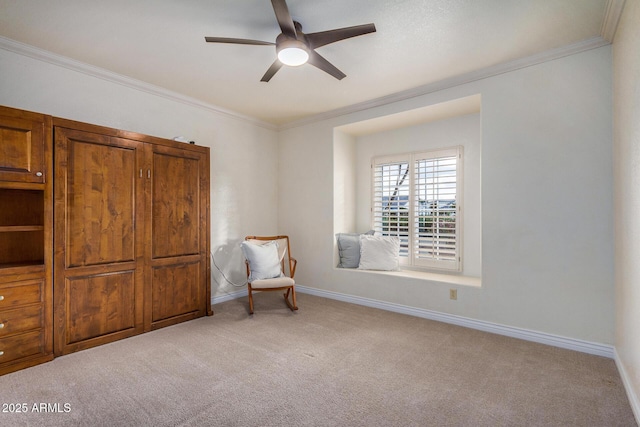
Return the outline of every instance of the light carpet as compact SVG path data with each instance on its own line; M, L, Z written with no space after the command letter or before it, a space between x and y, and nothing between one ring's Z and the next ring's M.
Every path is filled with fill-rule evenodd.
M0 412L1 426L536 426L637 426L613 360L423 319L304 294L298 295L299 312L289 312L279 293L263 293L255 296L255 315L248 317L246 297L214 306L215 315L58 358L52 362L0 377L0 404L26 404L27 412Z

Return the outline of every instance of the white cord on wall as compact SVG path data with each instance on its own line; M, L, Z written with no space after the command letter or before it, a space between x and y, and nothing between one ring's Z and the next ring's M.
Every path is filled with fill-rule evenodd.
M221 269L218 266L215 261L213 254L213 252L210 252L210 256L213 264L218 271L225 280L228 283L235 287L244 287L248 282L246 281L242 284L240 285L235 283L228 279Z

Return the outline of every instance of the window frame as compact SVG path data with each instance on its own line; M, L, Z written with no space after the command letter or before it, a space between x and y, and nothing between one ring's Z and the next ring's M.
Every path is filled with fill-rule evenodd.
M462 271L463 203L463 162L464 158L462 145L444 148L416 152L376 156L371 159L371 228L384 235L394 235L400 237L401 243L400 265L405 269L446 271L454 273ZM421 187L421 194L428 192L427 188L444 191L446 185L419 185L417 176L416 165L419 161L430 163L437 169L439 163L455 157L455 203L453 210L450 205L440 208L440 204L436 203L436 218L454 218L454 233L446 232L435 234L435 251L449 252L441 256L425 256L429 251L419 252L418 240L420 233L418 210L419 201L418 197L419 191L417 187ZM407 200L408 230L402 234L399 222L395 228L395 232L383 231L383 212L381 207L384 202L383 179L382 171L378 171L378 167L405 164L409 165L405 178L409 180L408 184L401 183L399 178L396 178L396 188L399 193L398 184L408 188ZM445 242L454 241L453 253L451 253L451 245ZM429 240L429 235L423 233L421 238ZM443 172L440 178L453 176ZM405 171L401 168L394 178ZM400 205L399 199L395 203L399 211ZM387 190L394 187L387 182ZM444 223L451 223L450 219ZM387 193L388 198L393 197ZM425 173L424 166L422 172Z

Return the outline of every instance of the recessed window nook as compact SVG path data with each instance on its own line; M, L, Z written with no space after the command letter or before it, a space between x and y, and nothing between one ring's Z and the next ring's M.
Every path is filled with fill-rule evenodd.
M481 201L480 168L481 144L481 97L479 94L350 124L334 128L333 154L334 202L334 233L363 233L371 229L372 217L372 197L371 162L375 157L440 149L457 146L464 147L464 206L462 223L464 238L461 254L462 264L459 271L452 272L402 266L400 271L383 272L341 268L336 269L350 272L344 274L375 274L398 278L416 279L452 285L480 287L482 274L481 251ZM337 244L334 236L334 267L339 261Z

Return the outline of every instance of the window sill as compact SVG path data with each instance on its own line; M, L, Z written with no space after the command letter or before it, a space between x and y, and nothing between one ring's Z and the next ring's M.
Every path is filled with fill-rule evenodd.
M402 277L416 279L433 282L436 282L479 288L481 287L481 277L457 275L437 273L421 271L408 270L392 271L362 270L355 268L342 268L334 267L334 270L351 272L357 274L368 274L385 275L395 277Z

